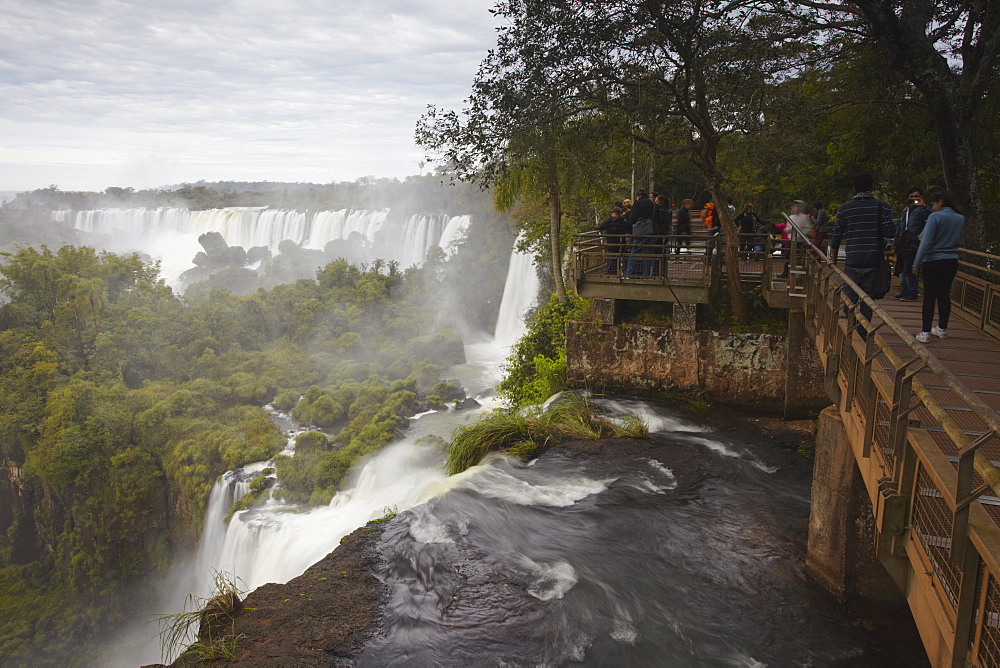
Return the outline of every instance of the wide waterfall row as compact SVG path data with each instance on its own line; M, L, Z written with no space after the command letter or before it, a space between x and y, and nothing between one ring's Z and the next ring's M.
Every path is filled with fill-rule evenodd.
M457 216L417 214L411 216L401 225L388 222L389 210L352 210L305 212L269 209L265 207L238 207L200 211L164 207L160 208L107 209L78 211L61 210L52 212L52 219L72 226L83 232L113 237L120 242L129 239L139 247L160 236L194 236L213 231L220 233L229 245L248 248L265 246L275 252L282 241L289 240L305 248L321 250L331 241L358 235L367 243L376 246L383 259L397 260L405 267L422 262L430 246L438 245L446 250L468 228L470 216Z

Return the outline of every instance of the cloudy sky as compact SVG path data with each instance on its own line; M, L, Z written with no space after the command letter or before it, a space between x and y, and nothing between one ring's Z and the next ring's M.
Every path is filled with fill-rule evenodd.
M0 0L0 191L31 189L56 184L63 190L103 190L110 186L143 188L200 180L341 181L368 175L397 177L418 173L422 152L413 142L414 124L428 103L458 108L468 93L476 68L496 38L489 0Z

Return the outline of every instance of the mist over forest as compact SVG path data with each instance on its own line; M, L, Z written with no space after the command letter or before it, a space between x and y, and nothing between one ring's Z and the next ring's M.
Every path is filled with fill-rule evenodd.
M56 186L19 194L0 208L0 427L6 436L0 444L0 612L0 654L11 661L55 664L95 656L111 629L150 606L149 596L180 560L190 556L202 531L209 492L222 472L272 458L282 483L274 498L307 507L328 504L354 463L401 436L412 416L466 398L468 389L444 371L465 361L463 342L490 335L495 325L514 239L510 220L493 211L489 195L470 185L444 185L436 174L399 181L366 179L341 184L201 183L147 192L111 187L101 193L60 191ZM153 257L170 249L142 246L141 235L125 244L116 235L96 234L53 219L53 212L172 208L191 211L254 207L303 212L354 210L366 215L388 209L371 239L357 233L313 249L286 239L275 248L230 246L216 230L196 235L200 250L179 259L187 268L179 285L169 285ZM405 225L441 226L461 222L448 249L429 243L425 257L408 267L377 255ZM295 457L281 455L286 439L263 407L269 403L315 429L299 440ZM259 475L236 509L253 507L274 481Z

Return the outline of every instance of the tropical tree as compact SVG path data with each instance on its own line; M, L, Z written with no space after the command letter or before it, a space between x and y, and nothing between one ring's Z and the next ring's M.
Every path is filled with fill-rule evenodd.
M519 120L527 109L542 109L547 119L599 114L608 129L617 128L663 157L683 153L702 174L717 205L730 248L739 247L726 204L725 180L716 160L721 142L728 134L755 131L762 122L762 108L768 98L770 85L784 66L782 51L771 51L754 31L762 19L754 1L653 0L581 0L571 3L550 3L539 0L510 0L498 3L495 13L507 21L496 46L481 68L477 92L486 99L511 100L502 93L515 88L524 98L526 107L516 104L507 106ZM729 295L734 315L744 323L748 318L739 281L738 257L731 253L726 255ZM482 117L492 122L499 114L486 112ZM496 130L509 130L511 126L495 126Z
M561 303L567 301L562 268L562 236L563 202L567 196L585 193L598 180L585 175L600 163L595 157L593 141L586 146L579 141L589 135L582 132L589 106L585 99L553 85L553 74L545 68L548 60L534 57L518 48L519 32L510 27L501 30L497 46L481 64L465 107L461 112L430 107L420 120L416 132L416 142L429 150L461 179L477 182L484 188L500 185L496 202L502 208L508 208L520 198L542 198L548 205L550 260L556 293ZM498 12L505 11L502 2Z
M770 5L774 15L792 19L794 28L834 47L826 57L837 59L844 41L866 41L880 47L887 65L907 78L923 99L936 131L942 169L947 187L965 206L967 215L965 244L974 248L984 248L987 238L976 136L976 117L981 105L997 79L1000 61L1000 3L986 0L847 0L843 3L822 0L778 0Z

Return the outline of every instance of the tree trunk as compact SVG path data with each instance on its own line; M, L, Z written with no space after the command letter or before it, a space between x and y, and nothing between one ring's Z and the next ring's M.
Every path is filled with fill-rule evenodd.
M923 91L931 107L937 133L942 167L947 189L963 206L966 219L962 245L967 248L983 251L986 247L985 222L983 218L983 206L973 146L972 123L958 101L950 95L943 95L936 91Z
M564 305L567 301L567 294L563 278L561 242L561 210L560 189L558 183L550 182L548 187L549 197L550 231L551 265L557 298Z
M740 277L738 252L739 246L737 232L728 208L728 203L721 186L721 178L717 175L710 179L709 187L715 204L715 211L721 225L725 239L725 259L727 288L732 314L740 324L747 324L749 320L749 314L742 293L742 285Z
M1000 17L997 2L982 2L980 8L969 12L960 65L950 60L927 36L935 21L935 3L930 1L899 3L888 0L850 0L868 22L872 39L887 48L890 66L909 80L920 92L929 106L936 130L943 173L948 191L963 205L966 218L963 246L984 251L987 242L972 130L975 113L987 88L974 83L996 66L999 47L993 36ZM976 29L983 30L977 38Z

